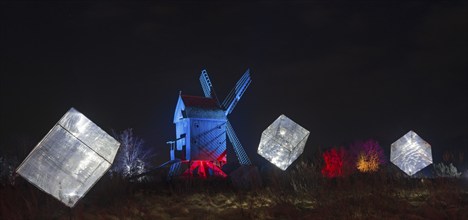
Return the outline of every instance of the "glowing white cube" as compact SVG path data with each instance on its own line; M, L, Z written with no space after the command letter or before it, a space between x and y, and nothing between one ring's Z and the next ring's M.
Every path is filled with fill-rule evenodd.
M310 132L299 125L284 115L280 115L266 130L263 131L257 153L284 171L302 154Z
M18 168L16 172L31 183L59 200L69 207L73 207L103 175L110 167L118 150L120 143L110 136L91 121L72 107L36 146Z
M391 150L390 161L397 166L403 171L410 176L411 176L429 165L434 161L432 159L431 146L413 131L409 131L409 132L395 142L391 146Z

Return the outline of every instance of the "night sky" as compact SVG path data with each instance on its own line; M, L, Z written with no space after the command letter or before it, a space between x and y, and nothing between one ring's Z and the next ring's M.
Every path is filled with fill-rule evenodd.
M462 1L422 1L398 3L367 1L349 3L336 1L301 2L223 2L169 1L152 3L6 2L0 3L0 75L1 124L0 135L1 152L8 152L22 143L30 143L28 153L70 107L74 107L107 132L133 128L136 135L144 139L147 145L158 149L157 162L169 161L169 148L166 142L175 138L175 130L172 119L179 92L190 95L204 95L197 79L202 69L207 69L219 98L224 98L247 68L251 70L253 81L229 118L249 156L256 163L264 161L256 153L262 131L282 113L311 131L304 155L312 156L315 149L346 145L358 140L375 138L388 153L390 144L412 129L433 146L434 162L440 162L440 155L446 150L468 150L468 5Z

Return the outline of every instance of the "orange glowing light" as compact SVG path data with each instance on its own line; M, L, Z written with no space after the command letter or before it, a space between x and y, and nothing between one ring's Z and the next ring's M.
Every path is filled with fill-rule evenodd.
M366 154L361 153L358 157L356 165L358 170L361 172L376 172L379 168L379 158L376 152L371 152L370 153L366 155Z

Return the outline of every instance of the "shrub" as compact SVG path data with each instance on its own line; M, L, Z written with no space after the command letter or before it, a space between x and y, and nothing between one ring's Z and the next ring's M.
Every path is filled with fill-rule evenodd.
M386 162L384 155L383 150L380 146L377 141L370 139L364 142L357 142L350 147L352 153L354 158L353 159L357 170L361 172L374 172L378 171L379 167Z
M457 178L461 176L461 173L459 173L456 167L451 163L448 166L441 162L442 163L436 164L434 164L434 173L436 177L455 177Z
M14 157L0 156L0 184L2 185L6 185L8 184L12 185L14 180L14 176L16 167L20 164L19 163L16 157Z
M322 175L329 178L340 177L346 175L344 174L348 174L345 169L346 160L347 156L347 152L345 148L342 147L337 149L333 148L323 153L323 157L325 164L325 165L322 169Z

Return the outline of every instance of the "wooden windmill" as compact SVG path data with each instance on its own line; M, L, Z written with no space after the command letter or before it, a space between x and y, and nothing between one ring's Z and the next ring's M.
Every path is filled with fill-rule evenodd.
M227 163L226 156L227 154L226 135L231 143L238 160L241 165L250 165L251 163L227 117L232 111L250 84L251 80L249 69L246 71L236 84L234 88L222 103L219 102L208 75L207 70L202 70L200 77L200 82L204 93L204 97L198 96L192 96L179 94L173 121L176 127L176 140L167 142L171 147L171 161L176 161L170 166L169 176L198 176L204 178L211 176L227 177L221 169L223 165Z

